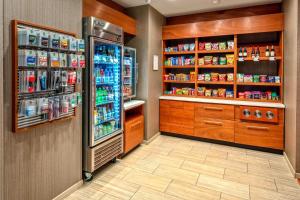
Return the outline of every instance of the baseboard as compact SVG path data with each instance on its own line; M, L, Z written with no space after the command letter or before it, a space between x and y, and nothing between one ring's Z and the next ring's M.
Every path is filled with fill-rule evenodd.
M161 133L159 132L157 133L149 139L148 140L144 140L143 143L144 144L148 145L149 144L158 137Z
M298 175L300 175L298 172L297 174L294 168L290 162L285 152L283 154L286 162L287 162L289 168L292 174L295 178L299 178L300 176Z
M83 185L83 180L80 180L80 181L76 183L60 194L54 198L52 199L55 200L61 200L65 198L70 195L78 189Z

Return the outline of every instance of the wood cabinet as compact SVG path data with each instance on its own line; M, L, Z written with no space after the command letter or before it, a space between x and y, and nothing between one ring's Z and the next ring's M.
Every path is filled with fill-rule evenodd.
M124 151L125 155L127 153L143 142L144 136L144 116L143 105L138 105L140 106L133 107L127 110L125 110L124 117Z
M194 134L194 103L185 102L173 101L160 101L160 129L161 131L174 133L188 135L193 136Z
M160 131L209 139L224 141L253 146L283 150L284 124L284 109L263 107L243 106L234 105L214 104L166 100L160 100ZM245 119L241 114L241 109L247 109L253 111L262 110L261 111L264 115L269 111L273 113L275 120L263 121L261 119L254 116L249 117L249 119Z

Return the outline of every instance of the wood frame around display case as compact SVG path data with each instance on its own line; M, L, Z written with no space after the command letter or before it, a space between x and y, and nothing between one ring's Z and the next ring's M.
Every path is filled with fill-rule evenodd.
M34 24L34 23L17 20L11 20L12 46L12 131L16 133L23 132L30 129L44 124L49 123L66 120L70 119L76 116L76 107L71 109L75 110L67 114L58 118L51 120L46 120L39 122L34 123L28 126L19 128L18 123L18 113L19 93L18 74L19 68L18 59L18 51L19 47L18 42L18 26L24 26L56 33L65 35L70 36L76 38L76 34L69 32L41 25ZM73 68L60 68L66 70L71 70L84 69L82 68ZM64 53L71 52L68 50L62 50L58 49L54 52L66 52ZM74 85L73 93L77 92L77 87L76 89L77 82ZM79 55L83 54L75 51L71 53ZM49 70L49 64L47 67L43 68L43 70ZM39 49L39 47L34 47L35 49ZM32 68L33 71L36 68ZM49 50L50 48L46 49ZM36 97L31 97L34 98Z
M163 94L167 96L180 96L189 97L227 99L268 102L283 103L283 45L283 28L282 21L283 15L281 14L276 14L238 18L205 22L201 22L202 26L200 27L205 27L209 25L216 26L213 24L224 24L228 23L228 20L239 27L245 27L240 30L228 28L226 34L218 30L212 30L208 33L206 28L202 33L202 29L194 27L195 31L191 32L187 30L176 31L179 26L184 29L188 28L194 24L187 24L167 26L163 27L162 56L162 69ZM237 75L242 64L239 60L239 47L246 47L247 51L247 57L245 57L243 63L245 64L253 62L253 64L266 65L276 65L277 74L268 74L270 69L265 69L256 74L261 75L267 74L272 76L276 76L280 78L280 83L270 82L251 82L249 83L237 81ZM234 76L233 82L213 82L197 81L200 69L203 70L217 70L228 73L230 71ZM233 92L233 98L213 97L201 97L197 96L197 88L199 84L216 88L219 85L225 88L232 88ZM273 43L262 41L254 43L243 43L243 38L248 37L255 37L255 34L269 35L267 34L277 35L275 45L274 43L275 54L275 61L269 58L264 56L265 52L265 46L269 45L273 45ZM225 37L230 38L234 41L234 49L217 50L207 51L198 49L200 40L210 42L212 38L215 40L219 38L221 42ZM225 55L228 54L234 54L234 65L199 65L198 58L202 55ZM245 92L247 87L251 91L271 91L278 96L279 99L275 98L271 98L274 100L260 99L243 99L239 98L239 91ZM195 58L195 64L193 65L174 66L170 65L166 66L165 62L169 57L176 56L188 56L189 54ZM170 84L177 85L188 85L191 87L193 83L195 91L193 95L180 95L165 93L166 89L171 87ZM175 80L166 80L165 76L169 73L175 74L176 73L184 73L180 71L188 72L195 71L195 76L194 80L181 81ZM173 44L183 44L188 42L190 43L195 42L195 49L191 51L183 51L177 50L170 52L164 51L168 47L172 47ZM255 63L251 57L251 49L257 46L259 46L260 50L259 60ZM248 73L254 75L255 70L248 68L245 74ZM247 30L244 24L245 21L252 22ZM259 25L256 20L261 20L258 29L253 28ZM278 19L276 23L272 20ZM176 32L176 35L170 34Z

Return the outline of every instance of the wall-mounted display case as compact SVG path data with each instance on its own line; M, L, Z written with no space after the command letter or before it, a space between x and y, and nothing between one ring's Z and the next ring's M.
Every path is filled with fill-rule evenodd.
M138 79L138 69L136 61L136 49L129 47L124 47L124 52L123 71L123 94L124 100L127 100L136 97L136 87Z
M22 130L26 130L34 126L72 117L76 115L76 107L81 104L81 93L76 87L81 84L81 69L85 67L85 59L84 54L85 48L84 41L76 38L75 34L22 21L12 20L12 65L13 75L12 82L13 88L12 97L13 105L13 132L18 132Z

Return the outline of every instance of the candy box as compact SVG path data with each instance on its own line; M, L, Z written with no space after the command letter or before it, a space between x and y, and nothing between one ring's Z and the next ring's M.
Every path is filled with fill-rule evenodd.
M226 65L227 62L226 57L220 57L219 60L219 64L222 65Z
M252 97L252 93L250 91L246 91L244 92L245 94L245 98L247 99L251 99Z
M206 42L205 45L205 50L209 51L212 50L212 43L208 42Z
M48 52L46 51L37 51L37 60L36 58L37 62L37 66L40 67L47 67L48 65Z
M204 42L200 42L199 45L199 50L205 50L205 43Z
M215 56L215 57L212 58L212 64L214 65L218 65L219 63L219 58Z
M214 97L218 97L218 90L217 89L213 89L212 92L212 96Z
M203 80L207 81L211 81L211 75L208 73L205 74L205 79Z
M204 81L205 79L205 74L198 74L198 80L200 81Z
M194 51L195 49L195 43L191 43L189 46L190 51Z
M260 75L260 82L267 82L267 75Z
M212 93L211 89L206 89L205 91L205 95L206 97L210 97L212 94Z
M51 52L50 51L49 56L50 67L60 67L59 54L56 52Z
M244 82L253 82L253 76L251 75L244 75Z
M226 89L221 88L219 89L218 90L218 96L221 97L225 97L226 93Z
M69 48L69 36L64 35L60 35L60 48L64 50L68 50Z
M198 61L198 65L204 65L204 58L199 58Z
M219 74L217 73L211 73L211 80L214 81L218 81L219 79Z
M244 80L244 74L240 73L238 73L237 76L237 82L243 82Z
M85 43L83 39L77 39L77 49L78 47L77 51L80 52L84 52L85 50Z
M189 44L184 44L183 47L184 51L189 51Z
M219 74L219 81L225 82L226 80L226 76L228 75L224 74Z
M226 57L228 66L229 65L233 65L234 63L234 55L232 54L227 54Z
M258 83L260 80L260 79L259 75L253 75L253 81L254 83Z
M40 30L38 33L38 46L41 47L48 48L49 46L49 32L47 31Z
M211 49L214 50L219 50L219 43L212 43Z
M245 93L243 92L239 92L238 95L239 98L244 99L245 97Z
M227 73L227 81L230 82L234 81L234 74L232 73Z
M252 94L252 98L255 99L261 99L261 92L259 91L253 91Z
M219 50L226 50L226 42L220 42L219 45Z
M200 96L204 96L205 94L205 89L207 88L203 87L198 87L198 90L197 95Z
M204 64L207 65L213 64L212 63L212 56L204 56Z
M227 42L228 49L234 49L234 41L232 40L228 41Z
M275 83L280 83L280 77L279 76L275 76Z
M234 96L234 95L233 91L226 91L226 98L233 98Z
M267 81L271 83L274 83L275 81L275 76L267 76Z
M50 48L57 49L61 48L60 47L60 35L56 33L51 33L50 36Z

